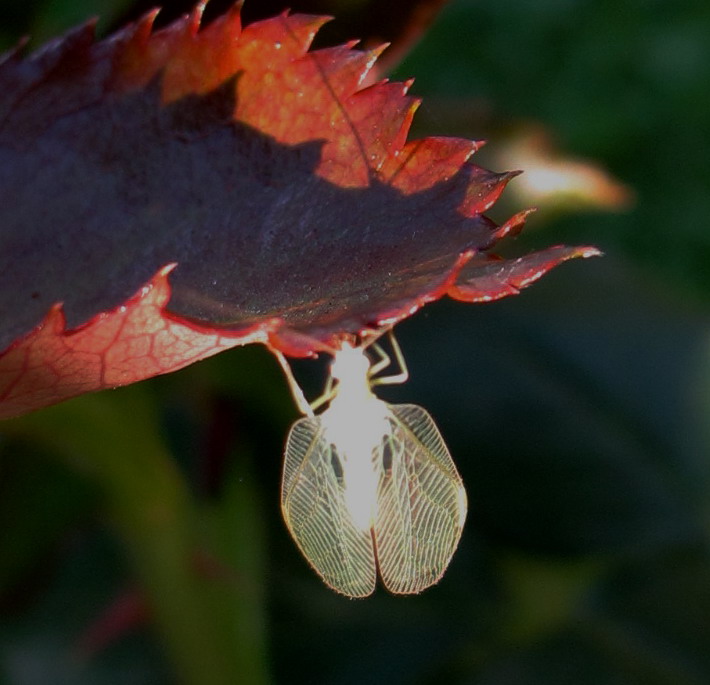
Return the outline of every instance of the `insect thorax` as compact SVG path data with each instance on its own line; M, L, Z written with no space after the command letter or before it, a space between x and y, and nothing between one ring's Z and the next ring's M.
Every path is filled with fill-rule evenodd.
M321 416L325 439L333 446L335 459L339 460L342 471L345 499L356 526L361 529L371 527L376 500L378 479L381 466L376 459L383 441L383 437L390 431L390 425L387 419L387 405L370 393L366 401L354 402L352 397L342 394L336 396L329 407Z

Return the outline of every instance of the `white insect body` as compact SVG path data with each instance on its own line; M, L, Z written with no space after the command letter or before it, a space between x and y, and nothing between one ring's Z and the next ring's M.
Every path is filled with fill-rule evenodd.
M314 406L330 400L328 408L317 416L308 407L307 416L294 423L286 442L281 499L283 516L290 533L309 563L329 587L349 597L366 597L374 591L378 570L385 588L396 594L418 593L441 579L459 542L467 510L466 490L439 432L429 414L417 405L390 405L375 397L371 386L406 379L406 369L397 377L373 378L390 361L380 349L382 360L372 365L363 347L354 347L346 343L334 354L328 391ZM394 342L401 366L403 362Z

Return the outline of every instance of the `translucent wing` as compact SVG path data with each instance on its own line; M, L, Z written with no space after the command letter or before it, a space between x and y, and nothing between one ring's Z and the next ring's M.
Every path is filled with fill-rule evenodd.
M384 437L381 447L382 467L378 489L378 507L374 530L377 560L383 583L391 592L399 594L418 593L435 583L442 577L459 542L466 514L467 502L464 486L443 440L430 415L421 407L414 405L389 405L391 434Z
M351 597L365 597L373 592L376 580L376 568L371 530L361 530L355 526L345 501L342 474L342 460L333 446L325 439L321 418L317 417L300 419L292 427L286 444L281 499L282 512L287 526L299 548L313 568L332 589Z

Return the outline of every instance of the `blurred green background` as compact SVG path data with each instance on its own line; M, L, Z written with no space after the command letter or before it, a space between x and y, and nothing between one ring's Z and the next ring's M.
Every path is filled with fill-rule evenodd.
M350 602L326 589L303 561L280 519L279 503L282 440L297 414L274 359L260 346L234 350L163 378L82 398L0 425L0 682L14 685L191 684L246 683L553 685L706 685L710 680L710 274L710 3L666 0L453 0L394 76L418 78L412 92L425 97L414 132L490 139L480 162L501 170L499 154L506 149L505 166L527 168L530 159L511 143L533 130L545 132L562 157L585 158L625 187L618 202L569 196L539 197L540 210L523 235L507 247L513 255L559 242L598 245L606 257L565 265L519 296L477 306L444 301L428 307L396 329L411 372L410 383L381 394L391 401L421 403L435 416L468 487L470 511L461 545L442 583L417 597L396 598L379 589L371 599ZM40 43L93 14L102 14L104 31L136 9L124 0L1 1L0 42L6 48L28 32ZM493 215L500 220L531 203L515 191L516 179ZM323 365L299 363L295 370L311 393L318 393Z

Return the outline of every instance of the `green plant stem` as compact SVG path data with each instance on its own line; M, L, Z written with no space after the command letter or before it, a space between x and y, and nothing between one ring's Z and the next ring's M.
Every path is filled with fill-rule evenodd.
M159 437L151 399L141 387L133 387L78 399L4 424L3 431L43 444L94 477L104 490L109 515L122 538L152 612L152 617L175 669L178 681L187 685L233 685L245 681L241 676L246 665L235 659L233 647L214 614L214 587L197 573L195 561L195 508L185 483Z
M261 505L249 465L251 461L246 450L241 449L234 462L236 466L224 484L224 490L217 504L206 513L207 528L205 532L212 542L211 547L227 565L234 576L230 579L238 590L226 597L221 593L215 597L217 603L214 610L224 618L224 632L229 635L234 646L234 657L240 663L241 683L252 685L265 685L269 682L266 637L264 566L264 543L265 535ZM231 603L225 606L225 599Z

